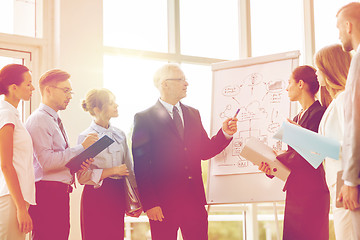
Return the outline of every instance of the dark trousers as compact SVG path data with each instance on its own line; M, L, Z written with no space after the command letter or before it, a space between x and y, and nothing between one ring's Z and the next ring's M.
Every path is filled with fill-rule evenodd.
M324 190L312 191L300 191L297 189L288 189L286 192L286 200L284 218L283 240L329 240L329 218L330 198L329 193Z
M35 184L36 188L36 199L37 205L30 205L29 212L33 222L32 240L67 240L69 236L70 225L69 206L69 190L71 186L60 182L50 181L40 181Z
M83 240L120 239L124 239L124 224L125 204L124 183L124 179L117 180L106 178L101 187L94 189L94 186L90 185L85 186L82 194L81 205L81 226L82 238Z
M150 220L150 223L152 240L177 240L177 232L180 227L180 229L184 240L208 240L208 215L204 205L200 204L186 203L186 199L184 202L177 204L170 204L173 206L169 207L163 206L162 209L164 217L165 217L162 222Z

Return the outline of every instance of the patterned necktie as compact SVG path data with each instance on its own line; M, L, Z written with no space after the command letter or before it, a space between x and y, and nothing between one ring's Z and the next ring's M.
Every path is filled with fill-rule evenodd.
M173 119L178 132L179 132L181 138L183 139L184 137L184 128L181 118L179 114L179 112L176 106L174 106L173 109Z
M65 149L69 147L68 141L66 135L62 122L60 118L58 118L57 121L60 129L62 133L64 139L66 143L66 145Z
M65 130L62 123L61 119L58 117L57 121L62 134L64 139L66 143L65 149L67 149L69 146ZM74 184L75 189L76 188L75 175L75 173L71 171L70 172L72 176L72 178L70 184L70 185ZM72 188L73 187L69 186L67 191L69 192L67 193L71 193L72 192Z

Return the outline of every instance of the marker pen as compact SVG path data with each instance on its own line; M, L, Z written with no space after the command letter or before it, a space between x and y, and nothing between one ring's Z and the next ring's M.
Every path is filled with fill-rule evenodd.
M233 118L236 118L240 110L241 109L237 109L237 110Z

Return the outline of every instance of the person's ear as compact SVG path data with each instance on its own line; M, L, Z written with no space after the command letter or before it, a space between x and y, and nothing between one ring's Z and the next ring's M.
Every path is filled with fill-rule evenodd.
M16 84L12 84L8 87L9 93L11 91L15 91L17 89L17 85Z
M45 86L44 89L44 93L47 93L45 94L50 95L51 93L50 87L51 88L50 86Z
M93 110L95 114L95 115L99 115L101 112L100 108L96 107L94 107Z
M345 25L346 23L346 31L349 35L352 31L352 23L348 21L346 21Z
M162 81L160 85L161 85L162 88L167 88L168 86L168 81L164 80L165 81Z
M300 79L298 83L299 88L302 89L303 88L305 83L304 82L304 81Z

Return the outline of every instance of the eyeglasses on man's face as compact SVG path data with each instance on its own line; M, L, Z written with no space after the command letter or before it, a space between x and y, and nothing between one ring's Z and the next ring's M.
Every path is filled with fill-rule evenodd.
M185 78L169 78L164 80L177 81L187 81L187 79Z
M64 94L69 95L71 95L76 94L72 91L70 91L72 90L66 87L62 88L54 86L49 86L51 87L62 90L64 93Z

